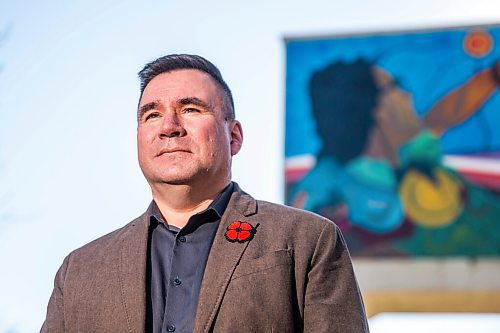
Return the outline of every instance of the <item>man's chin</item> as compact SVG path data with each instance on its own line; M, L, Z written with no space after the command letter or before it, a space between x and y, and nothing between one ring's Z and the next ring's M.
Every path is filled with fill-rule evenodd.
M184 177L159 177L151 179L150 179L149 183L153 185L153 184L162 185L189 185L193 183L193 178L191 177L186 176Z
M197 184L207 186L207 184L212 184L217 176L212 173L208 170L191 170L185 169L187 170L176 170L179 171L184 171L182 172L175 172L153 173L146 176L148 183L152 186L179 185L177 186L186 185L194 186Z
M206 177L197 176L197 175L186 174L186 175L164 176L153 179L153 183L155 184L164 185L193 185L201 180L205 179L206 182Z
M174 180L168 179L170 180L162 180L161 183L167 185L190 185L192 184L192 180L190 179L172 179Z

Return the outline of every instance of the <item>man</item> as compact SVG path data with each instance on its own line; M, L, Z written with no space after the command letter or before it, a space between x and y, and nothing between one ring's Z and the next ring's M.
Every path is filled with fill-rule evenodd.
M349 255L339 230L332 222L314 214L283 206L255 200L231 180L231 159L241 148L243 137L241 124L235 118L231 92L215 66L202 57L191 55L169 55L148 63L139 74L141 81L137 135L139 164L152 190L153 202L144 214L127 225L72 252L65 260L58 272L42 332L351 332L367 332L368 328L362 301L354 275Z

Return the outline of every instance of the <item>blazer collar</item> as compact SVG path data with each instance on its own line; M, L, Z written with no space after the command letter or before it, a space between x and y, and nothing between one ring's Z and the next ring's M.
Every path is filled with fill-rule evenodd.
M242 220L246 217L253 215L257 212L257 201L239 188L238 184L234 183L234 187L232 195L218 228L209 254L203 278L199 297L195 324L193 332L197 333L202 332L208 332L212 325L232 276L234 271L247 247L250 242L240 243L230 243L225 238L225 233L229 224L235 221Z

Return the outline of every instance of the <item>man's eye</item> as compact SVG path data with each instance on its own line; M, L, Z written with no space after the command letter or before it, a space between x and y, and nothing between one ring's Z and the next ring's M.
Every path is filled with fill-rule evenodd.
M155 118L157 118L161 115L157 112L152 112L148 114L147 114L144 119L147 120Z
M184 110L183 108L183 113L196 113L200 112L200 110L195 108L185 108Z

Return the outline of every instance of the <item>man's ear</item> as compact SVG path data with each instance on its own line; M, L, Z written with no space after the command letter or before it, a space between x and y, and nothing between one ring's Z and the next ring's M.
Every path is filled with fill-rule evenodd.
M230 129L231 141L230 139L231 155L233 156L237 154L240 150L243 142L243 134L242 127L240 122L236 120L232 120L230 125Z

